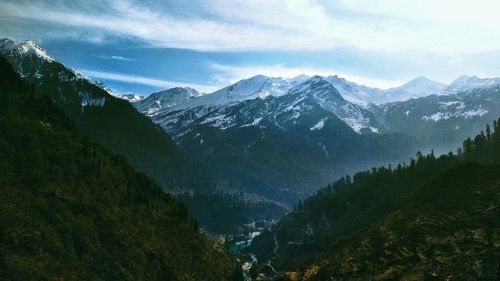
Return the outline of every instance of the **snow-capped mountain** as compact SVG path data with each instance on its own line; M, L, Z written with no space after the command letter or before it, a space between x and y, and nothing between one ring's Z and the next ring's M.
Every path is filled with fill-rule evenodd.
M153 116L159 111L163 109L167 110L178 105L186 103L190 100L196 97L200 97L202 95L194 89L186 87L187 88L177 87L166 90L154 93L150 95L144 99L136 101L136 107L139 111L144 113L149 116Z
M338 176L375 165L404 161L419 148L428 148L434 144L448 145L456 139L463 140L463 134L473 135L478 126L483 127L493 115L500 115L499 93L495 89L496 79L462 81L456 94L448 94L441 84L420 77L398 88L383 90L356 84L336 76L320 77L275 78L259 75L241 81L210 94L201 94L191 88L175 88L153 94L143 99L133 96L127 97L137 109L171 134L178 145L193 158L198 159L231 182L232 187L273 199L291 198L295 199ZM61 64L32 42L17 43L3 38L0 42L0 55L5 56L23 77L35 85L38 93L47 95L75 121L82 133L116 152L127 156L135 166L153 176L161 183L206 185L203 174L193 177L184 174L190 166L173 144L165 140L166 136L120 97L119 100L101 84ZM171 152L161 151L160 145ZM149 142L157 145L148 147Z
M377 103L377 102L384 91L381 89L368 87L366 86L357 84L349 81L336 75L330 76L324 78L329 82L336 88L345 99L353 103L360 105L365 106L371 103Z
M334 114L357 133L370 132L378 132L382 129L377 127L378 120L372 117L370 109L387 103L402 102L418 98L434 95L444 95L451 94L468 89L480 88L495 85L500 79L482 79L475 77L461 77L449 86L423 77L419 77L406 83L401 86L385 90L359 85L337 76L319 77L300 76L290 79L268 77L259 75L241 81L210 94L200 95L192 89L182 88L177 88L153 94L144 100L134 103L137 109L151 118L168 132L175 135L181 133L191 124L198 122L223 129L244 125L253 124L254 120L245 120L252 114L242 111L233 112L229 108L244 102L260 99L270 108L276 108L286 112L295 107L285 102L293 103L292 96L304 100L297 92L303 92L315 98L315 103ZM267 111L260 116L252 116L257 120L264 120L276 113ZM294 110L295 119L300 119L301 112ZM323 87L310 87L317 82L322 82ZM249 122L240 124L234 120L244 120ZM321 91L328 88L328 94L324 95Z
M225 106L252 99L259 98L265 98L269 96L273 96L275 97L284 95L294 86L306 80L308 76L302 76L292 79L268 77L261 75L242 80L229 86L216 91L210 94L203 95L196 99L186 100L186 103L181 103L171 109L172 110L176 110L188 108L193 108L198 106L209 107L216 107Z
M425 146L434 148L439 152L446 152L459 146L465 138L476 135L487 124L500 117L500 85L494 85L489 87L481 87L446 95L433 95L401 102L385 104L378 107L374 106L370 109L375 115L382 133L388 133L397 132L406 134L422 141Z
M154 122L158 123L169 133L176 133L199 118L212 111L243 102L243 101L257 99L264 99L268 97L278 97L287 93L292 87L301 83L308 77L302 76L290 79L268 77L260 75L242 80L234 84L209 94L201 95L188 88L177 88L173 91L169 90L153 94L151 100L149 97L133 104L138 110L152 118Z
M422 76L420 76L398 87L388 89L383 92L384 98L379 101L378 104L389 102L410 100L409 99L432 95L437 95L442 94L447 85L439 82L434 81Z
M324 78L328 81L340 92L345 99L353 103L367 107L370 104L381 104L390 102L403 101L428 95L441 94L446 87L446 85L429 79L424 77L418 77L398 87L392 88L385 90L360 85L346 80L335 75Z
M193 90L185 88L176 88L153 94L147 98L134 104L137 109L151 118L171 133L178 134L193 122L206 124L223 129L242 125L247 126L255 121L246 119L251 117L257 120L269 119L290 112L292 113L291 119L299 119L302 113L316 106L336 115L355 131L359 133L364 129L374 132L378 130L372 126L366 110L356 104L346 100L328 80L319 76L310 77L302 76L293 79L273 78L260 75L239 82L210 94L200 96L197 92L193 94ZM244 111L237 111L234 117L223 112L232 112L231 108L244 102L251 105L254 100L263 100L268 110L259 116L255 116ZM240 121L250 122L239 124L236 120ZM276 125L281 126L276 120Z
M150 100L146 99L134 105L173 136L178 145L191 155L205 163L218 173L234 180L233 184L240 185L241 189L277 200L287 198L291 200L300 197L301 192L310 191L315 186L323 184L333 177L350 172L355 169L365 168L370 164L395 161L401 155L408 155L412 148L412 143L403 137L379 135L376 121L372 113L363 107L344 99L337 89L325 78L319 76L290 79L255 76L210 94L198 96L189 96L186 89L175 89L176 93L182 93L181 103L173 103L167 98L163 100L159 97L171 97L171 92L155 93Z
M0 49L4 53L10 53L10 55L14 55L15 52L19 56L30 57L34 56L48 62L52 62L56 60L48 54L44 49L40 47L30 40L24 41L17 43L7 38L2 38L4 39L0 39Z
M477 76L470 76L462 75L451 83L444 91L447 94L454 94L467 91L474 89L487 88L495 86L500 84L500 78L480 78Z
M246 190L266 196L278 192L277 198L306 190L332 176L362 168L368 163L372 165L394 162L411 156L418 148L424 150L434 148L440 152L452 148L465 137L473 135L496 115L500 115L499 96L494 87L496 79L473 80L461 84L463 89L467 86L468 91L455 94L446 91L452 88L424 77L419 77L399 87L385 90L359 85L337 76L321 77L300 76L293 79L275 78L259 75L241 81L210 94L199 95L193 94L187 89L179 89L153 94L151 98L135 103L136 107L171 134L179 145L193 157L197 158L221 174L234 179ZM301 177L289 177L293 174Z
M334 118L339 119L358 133L365 129L374 132L378 130L371 126L371 121L368 112L361 107L343 99L337 90L327 81L321 77L315 76L290 88L286 94L282 93L266 96L268 98L249 99L244 102L217 108L212 110L205 115L197 119L196 123L204 124L219 128L223 130L228 128L239 127L257 126L261 123L271 124L285 130L303 121L302 119L311 114L317 114L321 113L326 116L318 117L313 124L322 124L329 118ZM318 130L323 127L314 125L309 128Z
M131 103L136 103L144 99L145 99L145 97L135 94L117 94L116 97L123 99Z

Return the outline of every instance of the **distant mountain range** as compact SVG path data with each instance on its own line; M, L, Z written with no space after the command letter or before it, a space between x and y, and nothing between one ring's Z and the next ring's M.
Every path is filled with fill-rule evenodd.
M385 90L359 85L337 76L322 77L318 76L310 77L303 75L289 79L268 77L260 75L241 81L210 94L201 94L190 88L174 88L152 94L145 98L127 97L139 111L148 116L174 136L182 134L191 123L201 123L222 129L244 126L258 126L265 117L272 114L264 111L260 116L255 115L253 120L247 120L250 115L245 112L237 112L233 115L224 115L222 111L245 102L254 102L258 99L265 100L269 97L272 99L292 95L302 89L315 96L318 90L306 89L315 80L321 80L330 84L340 96L334 104L331 100L322 103L322 107L333 113L357 133L382 133L394 130L396 120L391 121L395 108L406 108L404 114L420 120L437 122L441 120L458 119L472 119L486 115L495 116L496 106L488 106L488 102L495 102L495 95L482 100L483 93L499 87L500 78L479 78L475 76L461 76L448 85L433 81L424 77L418 77L398 87ZM418 115L411 111L411 106L421 106L425 104L427 112ZM293 111L295 115L294 119L300 119L300 109L291 107L286 111ZM469 104L471 90L476 92L474 105ZM333 96L327 95L323 98L333 98ZM390 117L387 111L391 112Z
M77 71L66 67L33 42L29 41L15 42L8 39L0 39L0 57L5 57L24 80L32 86L37 96L48 96L75 123L79 135L86 137L115 153L125 157L135 169L152 177L167 191L173 194L192 208L201 227L214 233L226 232L237 233L242 225L264 217L276 219L284 213L286 209L265 198L253 196L251 202L239 195L233 196L234 188L224 192L220 191L228 186L219 176L208 167L188 156L177 146L163 129L135 109L129 102L141 99L137 96L132 95L124 97L116 95L101 83L97 82ZM227 215L215 210L222 205L235 214L229 220ZM198 207L192 202L197 202L204 198L204 204ZM190 89L181 89L189 93ZM233 200L235 196L238 200Z
M166 130L184 151L222 174L236 181L239 188L277 198L283 198L283 193L276 190L294 193L292 197L296 198L335 177L377 164L387 164L406 160L418 150L435 149L437 153L446 152L459 146L464 138L478 133L485 123L493 121L500 113L500 79L494 79L463 76L448 85L433 81L424 77L419 77L399 87L383 90L360 85L337 76L320 77L303 75L293 78L277 78L257 75L209 94L201 94L191 88L175 88L153 94L133 103L136 108Z
M209 94L201 94L192 88L174 88L152 94L145 98L134 95L118 96L99 83L74 70L69 69L31 41L18 42L0 39L0 168L1 197L0 204L0 251L6 258L0 261L0 275L18 279L100 279L243 280L242 268L249 276L293 281L342 280L498 280L500 275L500 200L500 79L462 76L447 86L421 76L399 87L385 90L359 85L336 76L299 76L291 79L254 76ZM259 219L263 225L276 218L283 218L250 242L248 257L230 255L220 244L228 233L253 232ZM201 233L185 206L189 207L200 220L201 226L221 235L216 244ZM153 179L172 194L166 194Z
M294 78L276 78L260 75L249 78L209 94L201 94L190 88L174 88L152 94L145 98L133 95L117 96L100 84L78 72L67 68L30 40L18 43L3 38L0 42L0 54L8 59L25 80L36 85L37 93L49 95L79 127L81 133L117 153L124 155L138 169L154 177L164 186L174 190L213 190L217 184L216 177L205 166L224 178L224 189L252 193L272 199L292 203L339 176L376 165L405 161L419 149L445 152L458 146L465 137L478 133L482 126L500 115L499 79L462 76L448 86L421 76L399 87L385 90L359 85L336 76L321 77L300 75ZM128 102L166 131L168 135L134 110ZM170 135L183 152L179 150L171 140Z

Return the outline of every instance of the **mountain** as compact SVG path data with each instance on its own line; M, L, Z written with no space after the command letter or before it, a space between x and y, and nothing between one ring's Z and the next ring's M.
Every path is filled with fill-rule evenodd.
M401 86L384 90L357 84L346 80L335 75L324 78L333 85L342 95L345 99L353 103L367 107L370 104L381 104L390 102L403 101L424 96L441 94L446 87L446 85L421 76L406 83Z
M277 198L289 197L296 198L333 178L381 163L394 163L405 160L418 150L429 151L434 148L438 153L445 153L459 145L464 138L477 134L485 123L490 122L500 114L499 97L494 79L484 79L480 82L461 83L468 86L468 90L454 93L449 92L454 83L448 86L424 77L418 77L399 87L383 90L356 84L338 76L314 77L301 76L291 79L275 78L258 75L229 86L210 94L198 95L187 94L190 90L176 88L175 92L186 92L178 97L168 91L154 94L148 99L135 103L134 106L171 134L178 145L188 154L213 168L221 175L231 180L234 188Z
M128 102L133 103L141 101L145 97L134 94L126 94L120 95L116 94L115 96L119 98L121 98L128 101Z
M189 88L176 87L163 91L151 94L146 98L141 100L137 100L131 101L137 103L136 108L140 111L144 113L149 116L153 116L164 107L167 109L186 102L193 98L201 96L195 89Z
M448 94L454 94L468 91L474 89L481 89L488 88L500 85L500 78L480 78L476 76L470 76L462 75L454 81L446 88L444 92Z
M381 167L356 173L353 177L347 176L321 189L314 195L299 203L296 208L268 232L254 239L250 251L256 254L261 264L268 264L269 259L276 269L295 272L288 275L293 280L396 280L439 280L457 272L475 275L477 280L493 280L500 272L498 267L500 238L496 230L500 225L499 184L500 176L500 118L473 139L467 138L458 154L451 153L437 157L433 154L424 156L420 153L407 164L390 167ZM475 280L461 277L456 280Z
M234 233L234 229L266 215L277 220L286 211L285 207L268 202L261 202L260 198L246 197L236 205L231 199L232 195L218 196L221 187L227 189L228 184L220 180L219 176L206 166L201 164L181 151L161 127L156 125L136 110L127 100L143 100L133 96L120 96L107 89L102 83L93 81L78 71L69 69L48 55L46 51L30 41L17 43L4 38L0 42L0 56L4 56L22 76L25 81L34 85L37 96L49 96L77 126L78 133L125 157L138 170L152 177L168 191L177 195L188 192L191 196L180 196L182 200L189 206L204 229L213 233ZM146 101L156 105L154 98L164 96L174 100L200 95L194 90L177 88L150 96ZM227 221L227 215L217 212L217 206L232 206L234 213L240 214L249 211L245 214ZM212 200L200 208L196 204L200 199ZM255 209L264 206L263 210L272 210L265 214ZM226 194L235 190L231 189Z
M8 39L0 39L0 55L6 58L26 82L34 85L37 96L48 95L77 126L79 133L102 145L115 153L125 156L136 169L147 174L157 180L161 185L170 190L213 190L216 185L216 178L208 169L192 160L179 150L175 144L165 132L140 113L128 102L109 93L103 86L78 72L67 68L53 58L44 50L31 41L26 41L17 43Z
M403 159L413 153L412 141L396 134L377 135L378 125L369 111L358 105L345 100L335 87L324 78L318 76L287 79L255 76L210 94L189 98L183 103L172 106L165 102L159 110L147 105L159 99L157 94L150 101L144 100L134 104L142 112L149 115L154 122L160 125L168 132L173 135L174 139L185 152L209 166L230 182L232 188L287 203L292 203L312 191L315 186L321 185L338 176L377 163L388 163ZM166 97L166 92L159 95Z
M434 81L422 76L421 76L406 83L401 86L395 88L391 88L384 91L384 99L381 99L378 103L382 103L398 101L404 101L425 96L442 94L444 89L448 86L439 82Z
M280 96L284 94L293 86L306 79L303 75L293 79L274 78L258 75L251 78L243 80L210 94L200 95L192 89L186 88L173 88L178 90L169 90L153 94L151 99L147 99L133 104L139 111L148 116L156 123L160 125L169 133L175 134L198 118L213 110L236 104L244 101L271 96ZM173 95L173 91L180 92Z
M32 87L23 82L7 61L0 57L0 139L0 257L0 274L3 280L218 280L242 280L239 265L221 246L212 242L199 231L196 221L190 216L185 206L166 194L158 184L144 174L136 172L124 158L78 135L75 124L46 96L36 97Z
M500 210L500 189L498 185L500 172L500 165L469 163L456 167L441 174L416 191L407 201L374 227L346 238L336 243L315 263L306 269L302 277L293 280L327 280L331 278L338 280L411 280L444 280L452 278L456 280L497 280L500 275L500 266L498 262L500 256L499 237L496 233L499 226Z
M445 153L454 147L461 145L463 139L476 134L483 128L483 124L493 121L500 115L500 85L492 84L492 86L475 88L469 90L447 95L433 95L401 102L385 104L378 107L373 105L370 109L378 122L380 131L384 133L403 133L421 141L421 148L433 148L440 153Z
M377 88L373 88L351 82L335 75L324 78L329 82L336 88L345 99L353 103L365 106L371 103L375 103L383 93L384 91Z

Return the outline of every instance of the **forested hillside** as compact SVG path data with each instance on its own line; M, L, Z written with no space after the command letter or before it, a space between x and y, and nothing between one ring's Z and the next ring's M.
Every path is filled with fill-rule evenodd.
M226 193L222 192L204 193L185 193L177 195L176 198L186 204L192 213L198 220L202 228L206 229L215 234L238 234L243 232L241 228L244 224L248 224L261 220L277 220L283 217L286 213L287 209L273 202L265 201L261 201L257 202L246 199L242 193Z
M8 62L0 57L0 271L1 280L237 280L241 278L239 266L219 245L215 245L199 232L197 223L190 215L185 206L163 191L161 187L148 177L135 171L124 157L115 155L98 145L77 135L74 123L45 96L36 97L34 88L26 85L14 71Z
M316 259L313 265L307 268L302 276L295 276L294 280L327 280L332 277L336 280L472 280L492 281L500 278L500 164L480 164L476 162L468 162L457 166L437 176L420 188L403 204L372 229L351 235L332 245L327 252Z
M398 213L414 213L417 206L408 202L416 202L418 198L427 198L421 203L436 206L448 200L447 208L441 209L442 213L433 219L442 221L437 225L429 225L428 232L439 234L441 239L446 239L446 234L451 235L460 225L464 227L477 221L477 228L484 232L488 227L487 220L481 215L498 216L499 200L498 196L500 176L497 164L500 160L500 122L493 122L493 129L488 125L485 130L474 138L465 140L463 146L456 154L451 153L437 157L432 153L426 156L420 153L408 163L394 167L382 167L357 173L353 177L347 176L321 189L313 196L298 204L295 210L273 228L273 232L254 240L254 250L263 261L273 257L275 266L285 269L294 269L314 261L319 262L318 257L324 253L323 258L329 261L337 254L337 250L325 254L326 250L334 245L338 251L347 251L343 247L353 239L358 239L357 232L369 229L381 222L385 222ZM383 248L392 235L399 237L403 235L404 223L393 234L383 233ZM469 192L483 194L479 201L466 202L467 198L461 195ZM277 256L268 249L273 249L273 234L277 236L278 246ZM493 227L495 235L490 239L498 239L498 219ZM494 246L492 254L499 258L498 240ZM393 250L387 249L381 252L373 251L376 256ZM352 253L368 259L365 255L369 252ZM416 235L414 244L425 236ZM386 262L390 263L394 257L386 257ZM440 193L442 197L435 196L431 191ZM360 270L350 267L346 272ZM475 173L486 176L482 177L471 176ZM478 162L486 164L466 164L471 162ZM432 217L436 213L422 214ZM461 212L459 217L452 211ZM454 185L458 189L451 190ZM446 256L452 255L447 251Z
M0 39L0 54L7 59L26 82L35 85L34 91L37 97L46 95L72 120L77 127L80 134L116 153L124 156L134 168L150 176L166 189L173 190L213 190L217 183L216 177L204 166L192 160L183 153L163 130L137 111L126 101L112 95L100 84L93 81L79 73L66 67L61 63L50 57L45 51L31 41L25 41L18 44L8 39Z

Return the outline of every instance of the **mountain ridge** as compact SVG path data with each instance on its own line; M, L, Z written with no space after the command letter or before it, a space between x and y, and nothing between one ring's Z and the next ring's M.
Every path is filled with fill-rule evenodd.
M241 270L237 261L220 246L211 241L202 233L184 205L165 193L159 185L150 178L134 169L124 157L112 153L107 149L78 134L76 125L46 96L37 97L32 86L26 84L5 59L0 57L0 151L0 198L0 274L3 280L226 280L241 280Z
M141 114L127 101L116 97L106 89L103 85L76 71L68 68L53 58L48 59L48 53L31 41L15 42L9 39L5 38L0 41L0 54L9 61L26 82L34 84L38 96L47 95L74 121L82 135L86 136L114 152L125 156L135 168L155 178L164 188L174 190L207 190L214 189L216 185L216 177L204 166L197 163L183 153L165 132L145 116Z

